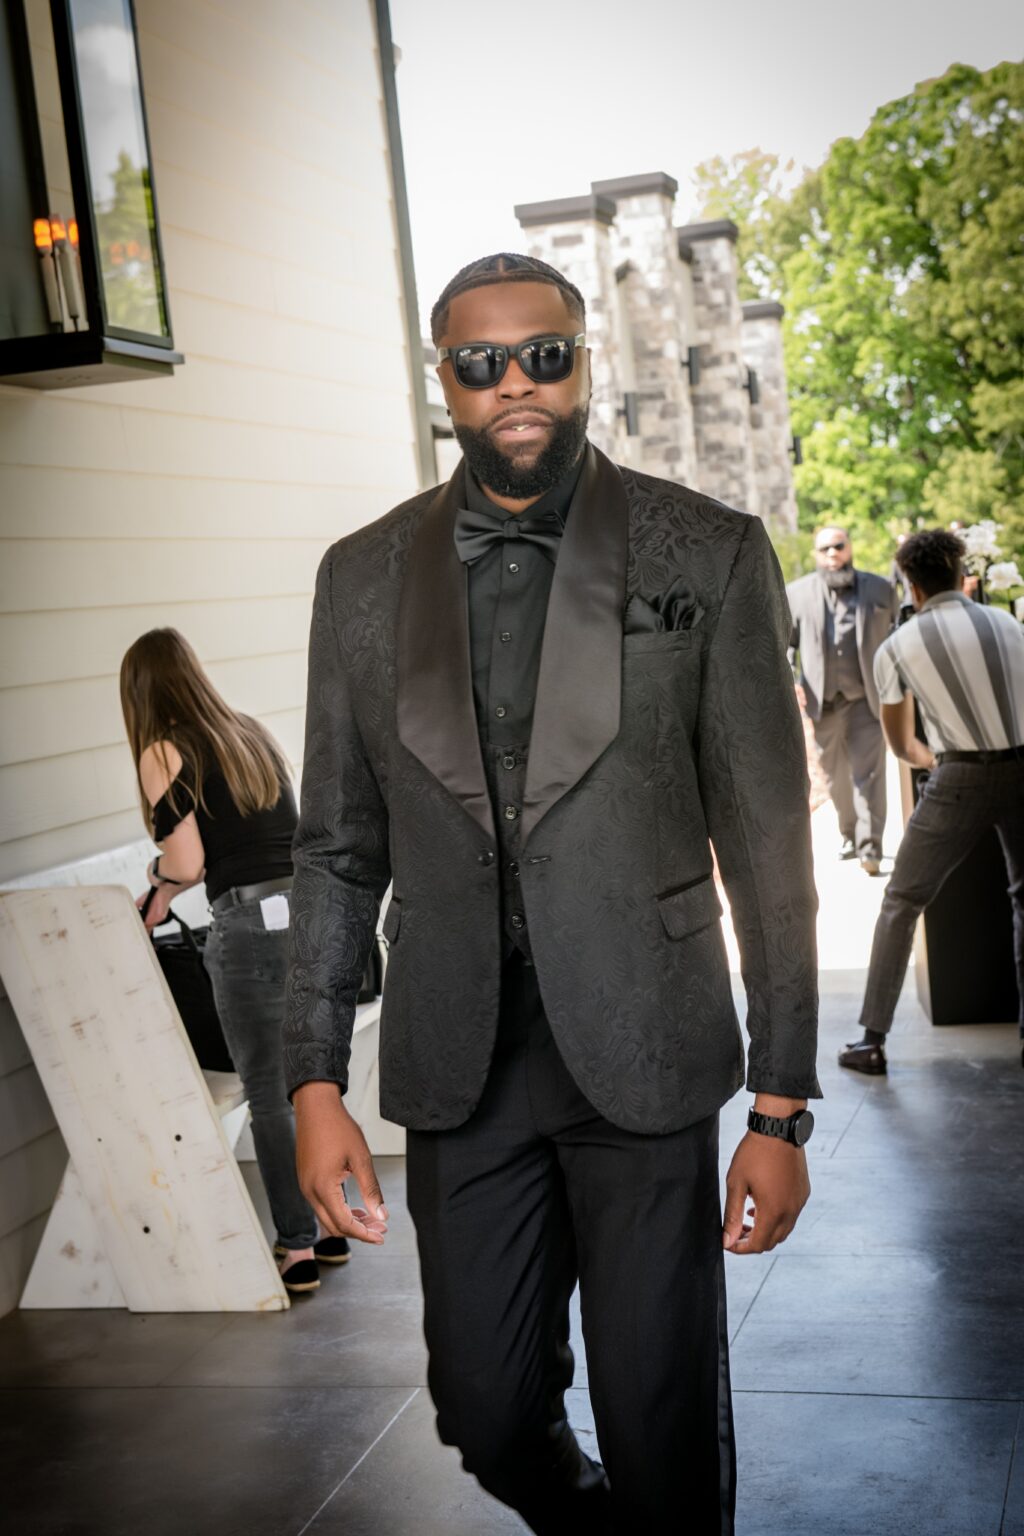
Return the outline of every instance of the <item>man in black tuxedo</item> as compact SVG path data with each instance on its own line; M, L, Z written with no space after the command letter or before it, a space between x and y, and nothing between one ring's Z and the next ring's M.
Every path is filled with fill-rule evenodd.
M786 657L789 617L781 576L762 524L683 487L615 466L585 440L590 387L582 295L558 272L535 259L505 254L477 261L453 278L433 311L440 376L465 459L446 486L421 494L331 548L321 565L314 608L301 817L296 839L287 1060L297 1119L300 1182L327 1232L379 1244L388 1221L365 1141L343 1104L355 999L387 883L394 882L384 927L390 946L380 1041L381 1113L408 1127L408 1192L421 1258L431 1388L442 1440L460 1447L465 1467L539 1533L732 1533L736 1474L726 1344L723 1251L763 1253L788 1236L809 1193L804 1150L816 1080L815 914L804 745ZM752 1123L730 1166L724 1225L717 1187L718 1108L743 1084L743 1058L712 872L713 843L740 939L747 996ZM578 1278L601 1465L584 1456L565 1418L563 1395L572 1378L567 1309ZM366 1208L349 1209L340 1184L356 1178Z

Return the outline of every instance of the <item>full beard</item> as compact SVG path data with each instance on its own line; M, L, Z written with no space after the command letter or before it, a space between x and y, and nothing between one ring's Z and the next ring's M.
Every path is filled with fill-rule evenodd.
M846 590L853 586L855 578L854 568L852 562L848 563L835 569L823 571L825 582L829 590Z
M479 482L499 495L520 500L538 497L567 476L579 459L585 443L589 412L589 404L578 406L567 416L552 417L554 429L548 443L529 465L520 465L496 446L486 428L478 430L454 423L455 433L469 467Z

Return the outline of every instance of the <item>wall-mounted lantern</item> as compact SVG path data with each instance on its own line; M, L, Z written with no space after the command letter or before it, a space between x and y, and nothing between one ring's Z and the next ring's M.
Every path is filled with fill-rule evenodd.
M627 391L622 396L623 404L616 412L617 417L625 419L627 436L635 437L640 435L639 419L638 396L635 391Z
M687 350L686 358L683 365L687 372L689 385L694 388L699 384L701 375L699 346L690 346Z
M748 368L746 374L746 379L743 387L748 392L751 406L757 406L760 400L759 383L756 371L752 368Z
M174 350L132 0L51 0L50 10L61 97L73 207L50 207L22 0L13 0L5 7L7 27L0 26L0 99L9 78L15 87L0 128L13 128L12 148L0 186L0 382L39 388L56 388L168 375L185 359Z

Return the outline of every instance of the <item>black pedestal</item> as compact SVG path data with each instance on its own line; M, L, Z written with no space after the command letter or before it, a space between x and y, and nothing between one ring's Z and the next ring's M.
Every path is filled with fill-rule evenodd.
M1012 913L1005 860L995 831L987 833L963 863L953 872L919 920L915 943L915 975L919 1002L934 1025L1017 1022L1019 1007L1013 951ZM918 774L914 773L913 800L916 805Z

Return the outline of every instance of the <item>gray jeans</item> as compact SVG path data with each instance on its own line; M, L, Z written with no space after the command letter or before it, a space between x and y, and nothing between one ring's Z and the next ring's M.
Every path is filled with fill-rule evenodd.
M880 723L872 713L865 698L839 704L833 710L825 711L813 725L822 767L839 820L841 835L854 843L858 854L880 856L886 815L885 745Z
M1021 999L1021 1027L1024 1034L1024 761L1010 761L996 764L940 763L923 785L921 797L907 825L876 925L860 1025L878 1032L888 1032L904 981L918 916L938 892L944 882L990 828L996 828L1006 862L1013 917L1014 950L1018 989Z
M285 1089L282 1038L288 946L288 929L266 930L258 901L229 908L215 917L206 945L205 959L226 1041L249 1100L256 1157L281 1245L292 1250L311 1247L318 1235L316 1215L300 1191L296 1174L294 1114Z

